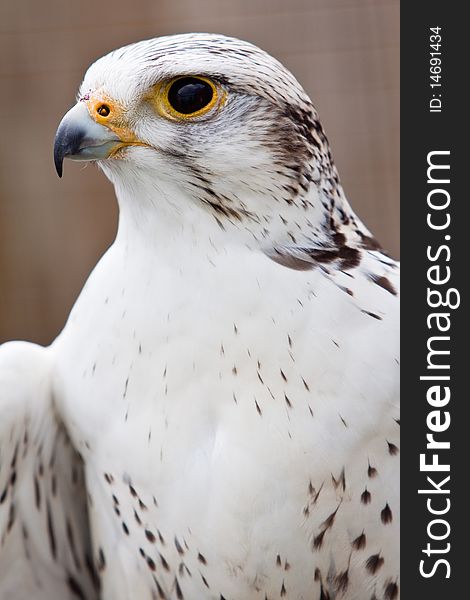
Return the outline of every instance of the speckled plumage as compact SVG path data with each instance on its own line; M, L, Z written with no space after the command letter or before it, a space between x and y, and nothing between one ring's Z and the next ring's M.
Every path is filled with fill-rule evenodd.
M142 42L113 52L89 67L78 98L101 91L120 104L126 127L146 146L129 146L99 165L114 184L121 212L116 240L94 269L61 334L49 349L14 341L0 349L0 599L42 598L224 600L396 600L399 596L398 525L399 521L398 308L398 265L385 255L346 201L317 112L293 76L268 55L248 43L217 35L187 34ZM158 81L189 73L215 79L228 94L223 107L193 122L177 123L155 114L147 96Z

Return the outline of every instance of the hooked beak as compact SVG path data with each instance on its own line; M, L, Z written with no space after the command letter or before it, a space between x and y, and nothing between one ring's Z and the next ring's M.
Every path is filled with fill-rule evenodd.
M119 136L110 129L96 122L92 119L84 102L79 102L67 112L60 123L56 133L54 145L54 161L58 177L62 176L64 158L80 161L88 161L106 159L118 148L124 145Z

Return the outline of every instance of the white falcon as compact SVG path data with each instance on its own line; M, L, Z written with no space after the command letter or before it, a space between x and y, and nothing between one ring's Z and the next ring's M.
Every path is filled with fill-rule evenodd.
M60 175L64 158L96 162L115 187L121 215L116 239L92 272L61 334L48 349L24 342L8 342L0 350L0 600L165 600L396 600L399 596L398 266L381 249L351 209L342 190L322 126L308 96L290 72L270 56L249 43L213 34L186 34L148 40L111 52L88 68L75 105L62 119L55 141L55 163Z

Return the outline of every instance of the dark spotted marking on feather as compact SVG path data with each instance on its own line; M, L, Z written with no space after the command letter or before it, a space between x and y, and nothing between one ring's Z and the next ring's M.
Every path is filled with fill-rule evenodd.
M390 281L386 276L377 276L373 274L370 274L369 277L373 282L384 289L388 292L393 295L397 295L397 292L393 285Z
M57 550L56 545L56 541L51 512L50 505L48 501L46 501L46 513L47 527L49 543L51 553L55 561Z
M8 491L8 485L6 485L1 495L0 496L0 505L4 503L6 499Z
M321 584L320 595L320 596L319 600L330 600L330 596L328 592L324 589L323 584Z
M281 588L280 595L282 597L286 596L287 591L286 590L285 583L283 580Z
M375 251L378 250L382 250L380 243L373 237L365 234L359 230L357 230L357 232L361 239L361 244L362 248Z
M368 477L371 478L371 479L376 477L378 473L377 469L375 467L371 466L370 461L368 464Z
M367 315L377 320L382 320L382 317L377 314L370 311L365 310L361 310L362 313Z
M156 586L157 590L160 600L167 600L167 597L163 590L163 589L158 581L154 575L152 575L155 586Z
M334 579L334 586L337 592L343 594L345 593L349 585L349 566L346 570L338 574Z
M262 411L256 399L253 401L255 401L256 409L259 415L262 416Z
M335 489L336 490L340 487L342 487L342 490L345 491L346 487L345 473L344 466L343 468L338 479L336 479L333 475L333 473L331 476L332 482Z
M128 376L125 382L123 394L123 398L126 398L128 389L129 380L129 376Z
M129 530L126 523L123 520L122 524L122 528L125 534L128 535L129 535Z
M381 512L381 520L383 524L387 524L392 522L393 518L393 515L388 503L387 503Z
M384 562L384 558L379 553L377 554L371 555L367 560L365 564L366 568L369 573L373 575L383 566Z
M282 251L276 248L275 249L265 253L267 257L271 259L274 262L282 266L293 270L300 271L305 271L314 269L314 264L306 258L305 260L291 254L284 250Z
M159 554L160 560L163 567L166 571L170 571L170 567L164 556L160 553Z
M366 505L370 503L371 501L371 493L365 487L365 489L361 495L361 502Z
M360 550L365 548L366 544L366 536L364 532L364 530L362 533L351 542L351 544L354 550Z
M343 271L347 271L353 269L359 265L361 261L361 251L346 245L334 248L323 248L321 249L296 246L292 248L286 247L278 247L266 252L267 256L276 263L293 270L303 271L312 269L319 265L326 265L338 261L338 270Z
M315 490L312 485L312 488L313 492L312 493L313 499L313 504L317 504L316 503L323 488L324 484L324 482L323 481L316 493Z
M70 574L69 573L67 580L67 584L72 594L77 597L81 600L87 600L87 599L83 591L83 590L77 580Z
M394 444L390 442L387 441L389 454L392 456L398 455L399 451L398 447Z
M10 481L9 483L12 488L15 486L17 476L16 472L16 468L11 474L10 477ZM53 490L53 495L55 495L54 491Z
M209 589L210 589L210 587L206 579L202 573L200 573L202 580L205 586Z
M290 400L286 394L284 392L284 398L286 403L289 408L292 408L292 404Z
M10 469L14 469L15 468L18 455L19 446L19 442L16 442L15 448L14 451L10 464Z
M395 600L398 598L399 588L396 582L389 582L385 584L384 589L384 600Z
M191 578L192 576L192 574L190 570L184 562L181 562L178 568L178 573L179 571L180 576L184 576L186 572Z
M108 473L104 473L104 477L107 483L111 485L113 483L114 479L112 475Z
M156 539L155 535L149 530L147 528L145 531L145 535L147 539L150 543L155 543Z
M316 550L320 549L322 545L324 536L327 529L323 529L318 535L314 537L313 542L313 549Z
M175 576L175 587L176 595L178 600L184 600L184 597L180 586L177 578Z
M155 571L156 569L156 565L153 559L150 557L146 555L145 554L145 558L148 566L151 571Z
M9 508L9 512L6 530L7 535L11 530L14 524L16 515L15 505L13 501L12 501ZM54 557L55 559L55 554Z
M160 530L157 529L157 533L159 540L162 545L165 545L165 541L164 538L161 533Z
M105 555L103 549L100 547L98 551L97 569L100 572L104 571L106 564Z
M66 535L67 539L71 552L73 560L77 570L80 570L80 562L78 556L73 532L71 524L69 519L67 516L66 521Z
M199 562L200 562L204 565L207 565L207 562L205 557L199 552L197 557Z
M175 535L174 542L175 546L177 550L178 554L182 555L184 554L184 550L181 545L176 536Z
M327 530L331 528L334 522L337 513L341 504L341 502L337 507L334 512L330 514L320 526L322 528L326 531Z
M89 554L85 551L84 561L88 574L93 585L95 590L98 591L100 590L101 582L99 577L96 571L92 560Z
M25 553L26 558L29 562L31 560L31 556L29 550L28 544L29 536L28 531L25 525L23 523L22 525L22 529L23 545Z
M142 525L142 522L136 510L134 508L133 514L135 519L138 524L138 525Z

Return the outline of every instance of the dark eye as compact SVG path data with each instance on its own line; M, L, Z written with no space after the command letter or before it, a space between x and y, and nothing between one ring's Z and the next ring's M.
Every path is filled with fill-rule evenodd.
M189 115L201 111L211 103L214 97L214 87L208 81L194 77L184 77L178 79L171 84L167 92L168 102L175 111L184 115Z

